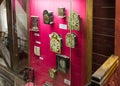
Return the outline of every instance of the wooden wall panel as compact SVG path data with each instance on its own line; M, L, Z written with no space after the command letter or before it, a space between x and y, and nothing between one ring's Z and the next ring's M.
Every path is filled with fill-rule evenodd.
M93 62L96 64L102 64L106 59L107 61L107 56L101 55L94 53L93 52L93 56L97 58L93 58Z
M114 26L114 20L111 20L99 19L94 18L93 21L94 21L93 26L94 24L93 28L94 28L93 32L96 33L108 35L113 36L114 34L114 28L113 30ZM99 25L98 26L98 24L99 24Z
M109 7L99 6L95 6L94 9L95 9L94 12L94 17L98 17L107 18L114 18L115 17L114 15L115 11L114 13L115 9L114 11L115 8L113 6ZM109 11L108 12L108 10L109 10Z
M114 47L114 37L106 36L103 35L105 34L101 35L97 34L93 34L94 39L93 37L93 44L94 42L93 47L93 52L107 56L111 55L112 53L113 55Z
M120 4L119 6L120 0L116 0L116 11L115 24L115 54L119 56L119 61L120 59ZM114 76L114 80L115 86L120 86L120 80L119 82L120 78L120 63L118 69L115 73Z
M115 0L94 0L94 6L103 6L108 7L115 6Z
M93 64L92 62L93 66L92 64L93 68L92 69L93 72L97 70L105 61L110 55L114 53L114 34L115 30L114 32L115 28L114 30L115 22L115 0L94 0L93 3L93 60L92 58Z

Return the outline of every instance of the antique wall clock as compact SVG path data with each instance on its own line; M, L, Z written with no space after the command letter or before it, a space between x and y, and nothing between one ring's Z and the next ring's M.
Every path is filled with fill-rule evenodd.
M40 56L40 47L36 46L34 46L34 54L38 56Z
M61 36L54 32L50 34L50 47L51 51L55 52L56 53L61 53L61 43L62 39Z
M57 74L57 70L55 68L51 68L49 71L49 76L52 78L56 78Z
M62 72L64 73L68 73L67 72L69 68L70 62L70 58L64 55L60 55L58 54L56 55L57 61L56 59L57 63L57 69Z
M44 24L53 24L53 12L45 10L44 9L43 16Z
M38 16L31 16L32 26L32 30L37 31L38 31Z
M65 18L66 17L65 8L63 7L59 7L58 10L58 16L62 18Z
M68 16L68 29L71 30L80 30L80 18L78 14L73 10L71 11L70 12Z
M66 46L71 48L75 48L76 40L76 35L72 33L67 33L66 36Z

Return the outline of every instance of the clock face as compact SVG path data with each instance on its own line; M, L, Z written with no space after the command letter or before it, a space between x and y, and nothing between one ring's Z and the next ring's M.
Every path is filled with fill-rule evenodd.
M65 60L61 59L60 60L59 64L62 68L66 68L66 65Z
M68 18L68 29L71 30L80 30L80 20L79 16L76 12L72 10L73 11L70 11Z
M44 21L45 23L49 23L49 16L46 14L44 14Z
M49 16L49 14L47 10L44 10L43 15L45 25L46 24L48 24L50 19Z
M61 53L61 38L57 33L53 32L50 37L50 48L53 52L60 53Z
M54 78L54 73L52 72L50 72L50 77L53 78Z
M76 36L75 34L71 33L67 33L66 38L66 46L71 48L75 48Z

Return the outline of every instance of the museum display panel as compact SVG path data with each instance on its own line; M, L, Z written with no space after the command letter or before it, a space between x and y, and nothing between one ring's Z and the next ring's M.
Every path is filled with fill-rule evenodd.
M30 66L34 69L35 77L35 81L34 83L38 86L84 86L85 82L85 46L86 18L86 0L59 0L50 0L52 1L46 0L30 0L28 1L29 7L28 6L29 12L29 19L28 17L29 23L30 43ZM35 22L34 24L34 20L35 18Z

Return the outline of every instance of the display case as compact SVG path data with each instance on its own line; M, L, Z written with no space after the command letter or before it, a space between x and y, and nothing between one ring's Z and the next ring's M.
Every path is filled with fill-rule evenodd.
M38 86L84 86L85 78L85 42L86 16L86 0L58 0L60 1L54 0L29 0L29 21L30 25L29 24L29 29L33 29L31 27L32 20L30 18L32 16L38 16L39 18L38 28L39 32L31 31L30 32L30 66L34 68L35 72L35 84ZM37 50L41 51L39 53L41 54L37 54ZM34 35L39 33L39 36ZM39 43L35 42L37 41L41 43ZM37 48L39 47L40 49Z

